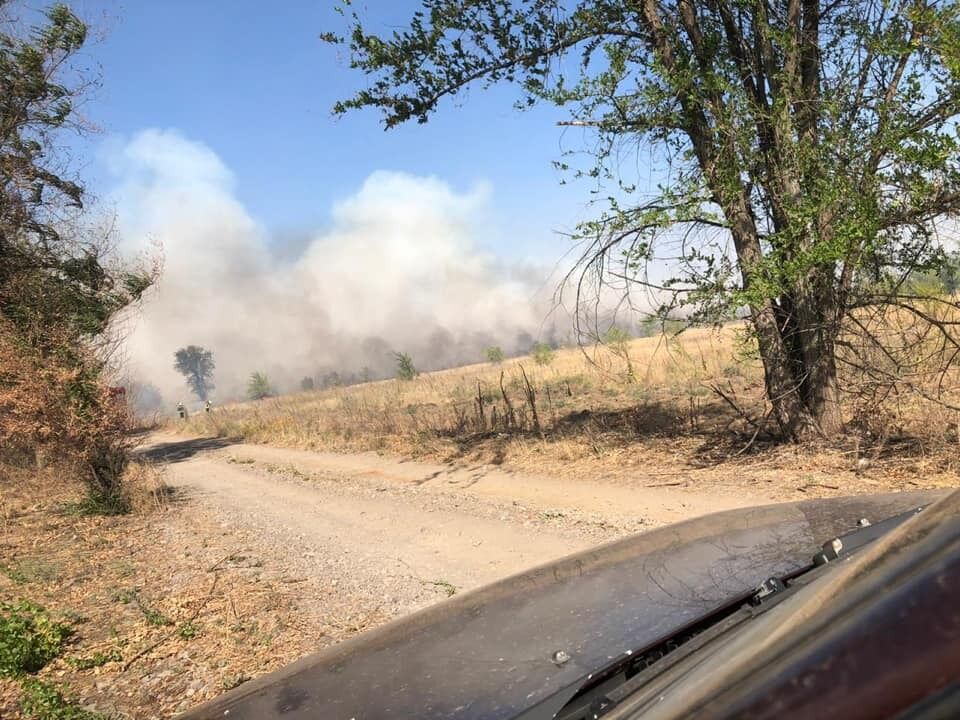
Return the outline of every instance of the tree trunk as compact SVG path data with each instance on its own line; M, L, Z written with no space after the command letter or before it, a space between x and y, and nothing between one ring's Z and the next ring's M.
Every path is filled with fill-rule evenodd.
M831 272L830 268L817 268L799 282L790 294L754 313L753 321L757 331L760 354L764 365L766 390L773 407L774 414L784 435L798 442L815 437L830 438L843 430L835 347L838 324L833 286L830 282Z
M808 277L799 282L795 296L797 346L799 350L799 376L801 397L823 436L829 437L843 430L835 349L836 338L839 326L832 267L815 267Z
M803 402L795 373L794 354L785 342L781 327L777 321L777 313L772 301L766 301L761 308L754 310L752 319L757 335L759 353L763 364L766 393L773 409L773 414L783 434L796 441L803 441L818 429L809 410Z

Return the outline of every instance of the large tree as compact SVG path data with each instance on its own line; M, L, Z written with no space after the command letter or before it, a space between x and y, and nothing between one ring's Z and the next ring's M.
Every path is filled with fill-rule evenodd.
M919 272L935 272L943 257L941 223L960 209L957 120L960 109L960 11L954 0L425 0L406 29L378 37L352 12L347 36L324 35L328 41L349 44L351 65L370 76L367 88L335 106L338 113L369 106L381 110L388 128L409 120L425 122L443 101L473 84L515 83L521 90L520 107L546 100L570 113L561 123L596 132L595 163L581 170L590 176L617 182L607 209L580 230L588 245L581 268L602 277L612 274L655 287L663 312L684 304L692 320L714 321L747 311L763 363L767 396L783 434L797 439L842 429L838 361L871 371L870 357L890 352L882 328L894 318L911 317L936 334L944 350L960 349L947 316L931 308L931 298L910 295L908 279ZM622 151L646 147L661 169L653 188L619 172ZM663 247L676 247L670 276L655 282L646 271L651 261L664 255ZM853 342L844 334L855 329L862 334Z

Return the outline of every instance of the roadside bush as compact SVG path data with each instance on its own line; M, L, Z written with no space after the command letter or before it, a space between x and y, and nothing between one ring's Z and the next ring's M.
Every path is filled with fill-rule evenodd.
M0 677L13 677L28 673L35 673L60 654L64 641L72 634L70 625L53 620L45 609L28 601L23 600L15 603L0 603Z
M49 328L44 343L39 347L24 337L25 333L0 316L0 446L18 448L22 453L48 457L73 467L87 487L92 506L110 507L110 515L124 510L121 482L127 463L130 441L127 436L132 419L123 396L117 397L103 382L103 368L95 353L73 338L66 329Z
M122 262L114 252L116 237L93 215L84 214L85 193L61 148L65 145L62 134L80 129L85 124L75 111L90 83L75 60L87 40L87 26L63 4L55 4L37 18L40 23L32 27L10 12L0 12L0 63L3 70L3 100L0 104L0 183L3 189L0 205L0 445L8 453L76 463L93 496L117 499L125 452L122 438L129 427L124 393L109 387L110 360L118 346L116 317L137 304L160 272L157 261L148 266ZM0 0L0 11L8 4Z

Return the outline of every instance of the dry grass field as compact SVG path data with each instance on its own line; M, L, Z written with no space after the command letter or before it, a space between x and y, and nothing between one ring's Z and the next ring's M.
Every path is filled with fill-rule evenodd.
M617 351L605 346L559 349L548 364L538 364L531 356L468 366L422 375L411 381L393 380L302 393L215 408L213 412L170 423L173 428L193 435L228 437L256 443L337 452L373 452L462 464L495 464L522 471L565 475L626 476L642 471L666 475L687 469L711 467L734 476L747 467L775 472L782 468L819 474L859 473L866 467L885 484L922 481L955 484L960 463L960 413L898 396L866 413L852 404L847 409L857 431L819 447L801 449L774 443L759 428L767 410L762 393L762 370L751 343L735 325L719 329L689 329L680 334L630 340Z
M409 381L393 380L297 394L222 407L168 424L182 434L340 453L380 453L388 458L361 458L365 467L413 465L389 459L412 457L471 468L456 485L446 475L429 483L351 482L345 473L315 477L293 465L236 457L241 448L223 440L224 457L209 453L197 459L193 478L173 482L190 464L133 465L127 483L134 512L122 517L90 517L77 504L82 486L68 472L0 468L0 614L64 627L41 670L0 678L0 717L51 718L168 717L218 693L392 617L381 605L408 573L376 560L371 571L354 564L321 533L309 547L297 526L267 542L264 528L278 528L277 517L243 502L245 481L288 490L299 504L306 493L323 509L353 491L357 521L368 534L377 520L366 512L376 503L390 524L405 501L408 526L436 522L438 502L451 514L482 505L470 489L480 476L498 475L503 494L469 521L496 521L495 530L557 534L565 540L581 526L606 533L636 530L609 522L643 523L653 516L654 495L670 494L670 513L694 514L694 498L747 504L823 496L960 485L960 413L909 395L891 396L879 405L847 405L850 433L813 447L778 443L762 430L765 413L760 365L736 327L633 340L619 348L562 349L547 364L525 357L425 374ZM539 507L515 488L534 489L546 479L560 479L580 515L548 498ZM406 577L412 588L453 588L447 572ZM614 514L596 511L603 489L621 499ZM219 496L196 490L197 474L224 488ZM248 486L245 498L270 502ZM349 590L361 575L371 582ZM488 465L500 466L496 472L473 471ZM480 553L487 568L489 543ZM355 557L376 556L372 548Z

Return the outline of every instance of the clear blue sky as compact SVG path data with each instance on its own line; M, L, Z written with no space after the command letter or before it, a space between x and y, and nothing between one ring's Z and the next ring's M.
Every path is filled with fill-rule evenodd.
M386 169L440 177L462 191L479 179L492 183L495 236L489 248L506 257L558 258L568 245L550 231L568 227L583 216L590 189L588 182L563 187L550 161L560 158L561 146L576 147L581 141L576 135L563 138L555 124L563 112L547 105L521 114L511 107L517 91L507 86L489 92L473 91L459 107L449 102L427 125L412 125L384 132L375 112L355 113L342 118L331 117L331 105L364 84L363 76L349 69L342 52L319 41L321 31L343 29L343 19L332 10L335 0L290 0L272 3L229 0L75 0L71 4L106 37L90 47L90 57L101 65L103 85L85 111L109 136L129 136L145 128L175 129L210 146L236 175L239 200L272 234L299 233L324 227L332 202L353 193L373 170ZM361 9L376 27L400 24L418 3L409 0L369 0ZM94 182L106 182L94 166Z

